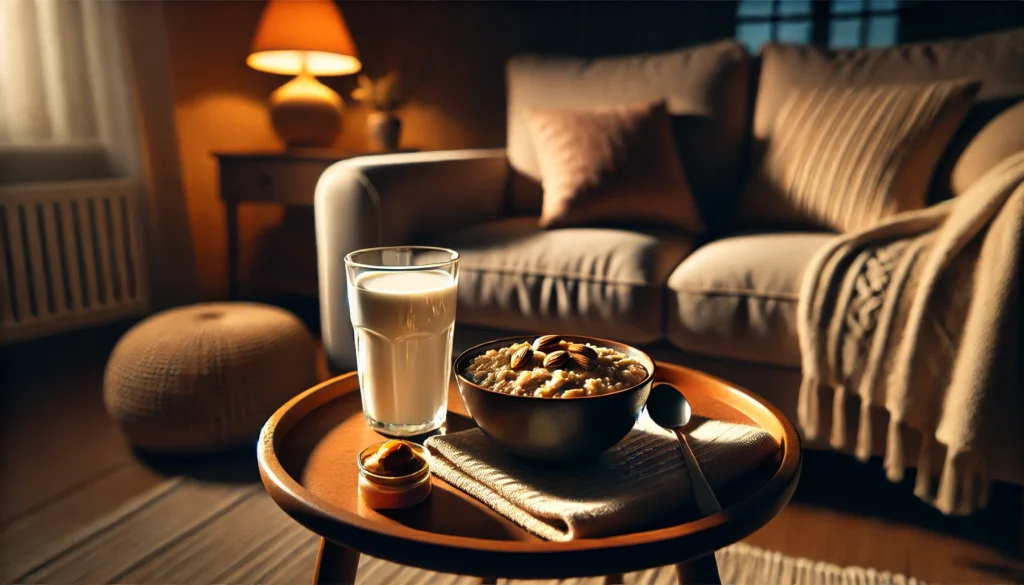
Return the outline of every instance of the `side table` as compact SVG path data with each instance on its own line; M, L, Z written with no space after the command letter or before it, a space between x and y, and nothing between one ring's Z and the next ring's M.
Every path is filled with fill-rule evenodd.
M226 207L226 224L228 252L229 299L238 299L239 289L239 256L238 207L240 203L269 203L288 206L313 207L315 186L324 170L336 161L384 152L347 152L328 149L311 149L270 152L227 152L213 153L218 162L220 182L220 196Z
M435 477L433 494L424 502L410 509L380 512L367 508L358 497L356 455L363 447L381 439L367 427L362 413L356 372L339 376L302 393L281 407L266 423L257 446L258 463L264 485L275 502L296 521L322 536L314 583L353 583L361 552L389 561L430 570L489 578L500 577L533 579L610 575L616 577L628 572L675 564L680 584L719 582L714 552L751 534L772 519L785 506L796 489L801 467L801 442L794 427L780 411L755 394L695 370L659 362L657 378L684 389L696 415L760 426L774 437L779 447L776 457L716 494L723 507L722 512L657 529L609 537L561 542L544 541L520 528L478 501ZM449 385L449 408L446 433L474 427L454 382Z

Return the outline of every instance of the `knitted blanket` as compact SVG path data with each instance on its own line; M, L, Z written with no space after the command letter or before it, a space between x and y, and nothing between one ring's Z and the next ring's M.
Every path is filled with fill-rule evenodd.
M821 391L834 390L831 442L835 448L847 447L846 407L860 400L855 453L866 460L872 453L871 406L883 407L889 415L884 463L889 479L900 482L908 463L918 468L915 493L947 514L966 514L986 504L991 461L1022 451L1019 426L1024 420L1024 396L1019 381L1021 276L1024 253L1024 153L1018 153L999 164L960 197L923 210L899 214L871 229L838 237L815 257L804 276L798 310L798 324L804 377L797 415L806 434L813 440L822 429ZM921 444L916 462L908 462L908 443Z

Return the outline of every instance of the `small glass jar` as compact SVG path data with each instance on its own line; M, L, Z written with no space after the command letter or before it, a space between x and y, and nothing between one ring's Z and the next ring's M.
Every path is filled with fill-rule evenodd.
M366 505L373 509L393 509L410 507L423 502L432 492L429 452L419 444L407 443L423 462L423 466L412 473L401 476L387 476L374 473L366 469L363 462L387 441L371 445L362 450L357 457L359 472L358 485L360 497Z

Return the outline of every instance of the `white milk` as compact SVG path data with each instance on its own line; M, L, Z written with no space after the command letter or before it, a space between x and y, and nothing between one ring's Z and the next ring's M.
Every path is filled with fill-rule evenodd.
M407 428L390 429L397 434L422 432L440 424L446 411L457 294L456 283L451 275L444 271L425 270L401 272L372 271L360 274L348 287L351 317L354 327L359 378L364 412L371 424L427 426L421 429Z

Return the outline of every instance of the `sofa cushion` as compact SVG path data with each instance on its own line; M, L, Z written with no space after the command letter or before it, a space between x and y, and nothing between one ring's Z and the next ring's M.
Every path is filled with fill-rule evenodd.
M674 144L670 119L664 103L611 106L589 110L534 110L530 117L531 129L541 166L543 197L540 225L544 228L635 224L679 229L692 234L702 233L703 226Z
M669 340L679 348L702 355L794 367L801 366L796 323L796 306L803 272L815 253L836 235L827 233L805 233L793 232L735 236L718 240L701 247L678 266L668 280L667 330Z
M737 180L743 142L748 131L749 87L749 56L742 45L732 39L672 52L588 60L578 58L523 56L510 59L507 68L508 114L508 154L513 173L513 209L518 212L538 212L541 206L540 167L528 127L529 111L535 109L583 109L627 103L665 101L673 120L674 134L679 154L703 217L712 223L730 208L739 189Z
M997 114L991 106L1008 107L1014 99L1024 94L1024 27L1007 31L939 42L898 45L884 48L837 50L805 45L769 44L762 49L762 63L753 121L752 157L756 164L763 155L763 147L771 132L774 120L795 87L854 86L893 83L920 83L969 79L980 81L981 85L974 108L963 125L950 148L954 150L957 143L966 144L981 127L974 118L978 116L992 117ZM933 181L937 188L948 189L952 163L939 166ZM940 198L949 195L941 192Z
M958 195L964 192L989 170L1011 155L1024 150L1024 100L1018 100L1014 106L1006 109L984 126L965 147L959 155L951 172L949 185L953 195Z
M536 217L518 217L483 224L430 239L427 244L452 248L460 252L457 323L518 331L596 335L631 343L647 343L663 338L664 308L664 286L669 274L693 248L692 240L685 236L656 231L642 232L601 228L573 228L541 230Z
M795 225L842 231L857 231L871 227L886 217L927 206L930 177L956 130L965 117L978 90L978 83L961 81L920 84L887 84L857 87L795 88L775 118L760 164L754 172L741 201L740 221L754 225Z

